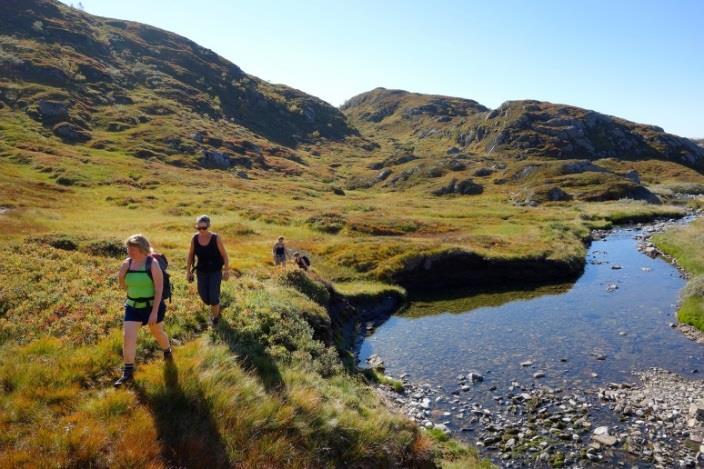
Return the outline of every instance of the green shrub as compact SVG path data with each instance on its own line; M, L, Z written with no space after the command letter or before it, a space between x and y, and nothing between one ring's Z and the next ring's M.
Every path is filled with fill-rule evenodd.
M126 256L126 249L123 242L118 240L97 240L84 245L81 250L89 254L99 256L115 258L122 258Z
M79 245L77 238L69 235L61 234L50 234L44 236L28 238L28 241L41 244L45 244L57 249L68 251L74 251L78 249Z
M342 215L334 213L325 213L307 218L306 223L313 229L321 232L335 234L341 231L346 226L346 220Z

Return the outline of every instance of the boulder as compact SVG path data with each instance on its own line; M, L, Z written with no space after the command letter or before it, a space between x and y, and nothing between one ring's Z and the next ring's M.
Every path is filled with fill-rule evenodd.
M470 179L466 179L456 184L455 192L464 195L477 195L483 193L483 186L479 184L474 182Z
M48 123L52 123L65 120L69 115L69 111L67 106L64 102L49 100L40 100L38 103L38 110L43 122Z
M624 178L628 179L636 184L640 184L641 182L639 173L635 170L630 170L624 174Z
M614 446L618 441L616 437L609 434L609 430L607 426L602 426L595 429L592 435L592 440L604 446Z
M552 201L568 201L572 199L572 196L559 187L554 187L550 189L546 193L547 200Z
M452 171L462 171L466 169L466 165L462 162L457 160L451 160L448 164L448 168Z
M484 167L476 170L473 174L476 177L485 177L490 175L493 174L494 170L492 168Z
M384 181L385 180L391 175L392 171L391 169L386 168L381 171L377 174L376 179L380 181Z
M367 360L368 363L370 367L375 369L382 370L385 368L384 363L380 356L376 354L372 354Z
M233 165L228 154L216 151L204 150L200 162L203 167L211 169L228 169Z
M74 124L66 122L57 123L53 128L53 133L66 142L71 143L79 143L89 141L92 137L89 131Z
M577 174L585 172L597 172L599 173L608 172L608 170L604 168L594 164L593 162L586 160L582 160L578 161L572 162L567 163L562 166L561 170L563 174Z
M474 182L470 179L466 179L459 181L454 178L446 185L438 188L432 191L433 195L459 194L464 195L475 195L483 193L483 186Z
M195 141L201 143L203 143L206 136L206 132L202 131L197 131L192 134L191 138Z

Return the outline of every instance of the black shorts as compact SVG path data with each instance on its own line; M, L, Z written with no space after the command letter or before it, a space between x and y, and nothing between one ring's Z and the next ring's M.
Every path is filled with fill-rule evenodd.
M124 321L140 322L144 325L148 324L149 315L151 314L152 308L151 307L141 308L137 308L125 304L125 312ZM162 301L159 307L157 314L157 323L163 322L165 316L166 308L166 304Z
M222 271L206 272L196 271L199 296L206 305L218 305L220 302L220 297L222 277Z

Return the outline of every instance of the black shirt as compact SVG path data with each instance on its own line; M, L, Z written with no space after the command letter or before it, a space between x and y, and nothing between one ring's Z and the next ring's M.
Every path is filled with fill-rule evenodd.
M200 272L216 272L221 270L224 264L224 261L217 245L217 235L212 233L208 244L204 246L199 243L198 238L198 234L194 235L193 242L195 247L194 251L197 258L196 270Z

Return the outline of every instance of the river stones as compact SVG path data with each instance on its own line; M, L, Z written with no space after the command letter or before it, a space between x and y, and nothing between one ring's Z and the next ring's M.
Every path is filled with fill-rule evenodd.
M602 445L610 447L615 445L618 441L616 437L611 435L606 434L604 435L598 435L594 434L593 436L592 434L592 440Z
M698 400L690 405L689 411L689 415L695 419L699 421L704 422L704 400Z
M367 358L367 361L370 367L376 369L380 370L384 370L385 366L383 361L379 355L375 354L373 354Z

